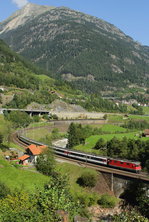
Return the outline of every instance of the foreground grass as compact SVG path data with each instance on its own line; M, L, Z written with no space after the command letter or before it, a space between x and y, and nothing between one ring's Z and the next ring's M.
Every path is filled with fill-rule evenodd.
M45 186L43 185L49 181L49 177L48 177L36 172L32 172L27 170L19 169L13 166L8 162L6 161L1 157L0 158L0 181L6 184L11 190L18 189L22 189L22 188L30 192L33 192L38 188Z
M57 171L61 173L61 174L66 176L67 175L69 180L70 188L73 195L75 196L78 194L76 193L81 194L81 193L85 195L95 194L95 192L90 188L86 189L82 187L77 183L77 179L85 172L90 172L98 177L100 177L100 174L96 171L92 169L88 169L84 167L82 167L67 163L57 163L56 170L57 168ZM97 196L100 197L99 193L96 193Z
M112 207L112 208L120 201L117 198L106 193L110 192L109 191L108 187L102 177L100 173L92 169L90 169L83 167L78 166L67 163L58 163L57 166L57 171L66 176L67 175L69 179L70 189L71 192L75 199L80 201L84 206L88 206L95 205L100 201L100 205L103 207ZM88 187L84 188L77 183L77 179L85 172L87 172L93 174L97 178L97 182L95 187L94 188L90 188ZM104 199L105 201L101 201Z

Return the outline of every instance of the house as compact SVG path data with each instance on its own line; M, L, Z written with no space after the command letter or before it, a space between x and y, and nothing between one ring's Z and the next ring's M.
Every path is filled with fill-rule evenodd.
M24 165L31 164L35 164L37 160L37 158L45 149L46 148L48 147L44 145L42 146L38 146L34 144L32 144L27 147L25 152L24 155L18 158L20 161L19 163Z
M143 134L145 137L149 137L149 129L145 129L143 133Z
M22 156L18 158L20 164L24 165L28 165L28 164L30 161L30 156L25 154L25 155Z

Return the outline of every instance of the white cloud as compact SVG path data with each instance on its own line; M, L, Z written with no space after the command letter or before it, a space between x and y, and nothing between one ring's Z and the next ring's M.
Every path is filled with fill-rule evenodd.
M12 0L13 3L16 4L18 8L21 8L22 7L28 3L30 2L27 0Z

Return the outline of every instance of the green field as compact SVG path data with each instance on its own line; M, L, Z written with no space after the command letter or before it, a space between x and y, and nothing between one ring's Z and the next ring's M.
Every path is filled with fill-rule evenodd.
M149 116L145 116L137 115L131 115L130 114L129 119L141 120L145 120L149 122Z
M23 189L30 192L35 192L37 188L41 188L48 182L50 178L39 173L33 169L32 171L29 171L29 169L17 168L15 167L5 160L0 156L0 181L6 184L11 190L18 189ZM86 189L78 185L76 181L80 177L83 172L88 171L86 172L91 172L99 177L98 173L95 170L89 169L82 167L77 166L67 163L57 163L56 166L56 171L60 172L63 175L68 177L68 180L72 194L75 195L80 194L89 195L95 193L92 191L91 193L91 189L86 190ZM96 197L100 194L96 193Z
M108 114L108 123L123 123L124 121L124 115L118 115L114 114L116 115L110 114Z
M67 163L58 163L56 168L58 172L59 172L63 175L68 176L69 180L70 189L73 195L76 195L77 193L82 194L89 195L93 193L94 193L91 189L91 188L86 189L78 185L76 181L77 181L77 180L85 171L90 172L96 175L100 179L100 174L96 171L92 169L87 169L89 168L82 167ZM96 197L97 196L100 194L96 193Z
M50 135L49 129L47 128L34 128L36 129L27 130L29 131L24 131L23 135L26 137L30 138L31 139L39 141L40 139L46 137L44 136Z
M128 115L128 118L125 118L124 115L114 115L108 114L108 123L124 123L124 122L129 120L131 119L140 120L144 120L149 121L149 116L137 115ZM146 108L146 112L147 112L149 111L149 107L144 107L144 111Z
M125 132L128 130L124 128L119 126L110 124L105 124L107 125L103 125L101 128L102 132L111 133L118 133Z
M12 190L16 188L18 189L22 189L22 188L30 192L32 192L36 190L36 189L45 186L43 185L49 181L49 177L48 177L36 172L32 172L27 170L24 170L21 168L18 169L10 164L6 161L0 156L0 181L6 184Z
M11 123L5 120L3 115L0 115L0 131L2 134L6 134L8 131L8 127L11 128Z
M53 123L47 122L34 122L30 124L27 128L38 127L45 126L49 126L53 125Z
M82 145L75 146L75 149L80 150L84 152L93 152L97 154L102 154L101 151L95 150L93 148L99 139L102 138L106 141L108 141L112 139L114 137L118 137L116 138L123 139L121 138L126 137L132 139L139 139L138 135L137 137L138 132L132 132L130 133L124 133L112 134L96 135L88 137L85 142L85 145L80 144ZM145 140L148 138L143 138L143 140Z
M148 115L149 115L149 107L141 107L143 108L143 112Z

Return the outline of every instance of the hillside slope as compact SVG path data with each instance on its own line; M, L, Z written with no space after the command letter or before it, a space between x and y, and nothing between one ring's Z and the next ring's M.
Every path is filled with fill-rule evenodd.
M102 91L113 90L116 88L126 88L134 84L138 86L145 87L149 87L149 52L148 47L144 47L125 34L113 25L95 17L63 7L56 8L51 8L44 13L40 13L35 18L28 15L29 19L24 22L21 22L19 26L7 29L5 27L14 21L13 17L9 18L6 25L5 20L1 25L1 33L0 37L6 40L6 41L15 51L28 58L33 62L45 69L52 72L53 76L70 81L78 88L90 92L98 93ZM20 12L26 14L30 7L33 7L29 4L23 8Z
M49 106L54 100L59 99L65 102L66 106L66 110L73 107L73 111L76 112L76 109L80 110L80 106L67 106L67 103L72 104L80 105L84 108L91 111L122 111L126 111L126 107L118 106L114 103L104 100L98 96L93 97L78 90L76 90L67 83L63 81L53 79L45 75L41 75L42 71L15 53L0 39L0 56L1 60L0 65L0 107L2 106L14 108L24 108L31 104L36 104L38 107L38 109L53 109ZM57 103L57 107L59 107L61 103Z
M37 74L39 70L31 64L26 61L22 58L12 51L10 49L4 42L5 41L0 40L0 59L1 57L0 66L0 83L1 85L10 86L15 86L21 88L39 89L39 81L35 74L36 73Z

